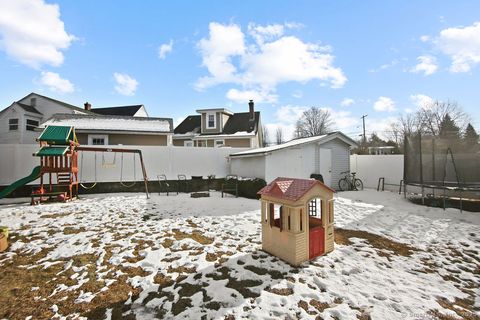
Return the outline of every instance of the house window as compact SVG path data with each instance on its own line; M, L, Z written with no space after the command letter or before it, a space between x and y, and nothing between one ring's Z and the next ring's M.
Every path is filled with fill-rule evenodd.
M9 130L11 131L18 130L18 126L19 120L18 118L16 119L9 119Z
M26 130L29 131L34 131L39 125L39 121L28 119L26 121Z
M220 147L224 146L224 140L215 140L215 147Z
M215 114L211 113L213 114L207 114L207 129L211 129L216 127L216 119Z
M89 135L88 138L88 144L91 145L108 145L108 135Z
M193 147L193 141L189 140L190 141L184 141L184 146L187 147Z

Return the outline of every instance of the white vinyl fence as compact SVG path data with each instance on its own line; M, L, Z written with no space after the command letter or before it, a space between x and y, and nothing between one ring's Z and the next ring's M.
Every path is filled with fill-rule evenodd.
M121 146L123 148L142 150L145 165L149 180L156 180L158 174L164 174L171 180L177 179L177 174L185 174L188 179L192 176L203 176L214 175L218 177L224 177L230 173L230 165L227 159L228 155L232 153L247 150L243 148L208 148L161 146ZM142 180L142 173L138 154L124 153L104 152L87 152L79 151L78 163L80 171L79 177L82 182L112 182ZM39 158L31 155L39 149L38 145L22 145L0 144L0 185L8 185L17 180L30 174L33 168L39 164ZM109 146L114 149L119 146Z
M389 190L398 191L399 188L398 185L403 178L403 173L404 155L350 155L350 168L351 172L356 172L356 176L362 180L365 188L377 188L379 178L384 176L386 184L395 184L396 186L385 185L385 190Z

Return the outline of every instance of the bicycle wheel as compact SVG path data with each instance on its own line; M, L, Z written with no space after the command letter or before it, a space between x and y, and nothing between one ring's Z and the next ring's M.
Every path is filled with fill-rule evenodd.
M363 190L363 182L359 179L355 179L354 185L356 190L360 191Z
M349 185L348 181L344 178L343 178L339 180L339 188L341 191L345 191L349 190Z

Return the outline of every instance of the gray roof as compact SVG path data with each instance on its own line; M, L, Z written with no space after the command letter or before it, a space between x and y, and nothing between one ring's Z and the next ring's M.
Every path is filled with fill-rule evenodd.
M129 116L134 116L143 105L131 105L129 106L120 106L112 107L96 108L92 108L91 111L98 114L105 115Z
M26 111L32 113L36 113L40 115L44 115L40 112L34 107L30 105L25 104L17 102L16 103Z
M279 150L297 146L310 143L317 143L321 144L336 138L340 139L352 147L356 147L358 145L355 141L339 131L337 131L322 135L303 138L294 139L289 141L282 144L266 147L253 149L245 151L238 152L230 155L231 157L254 156L259 156Z

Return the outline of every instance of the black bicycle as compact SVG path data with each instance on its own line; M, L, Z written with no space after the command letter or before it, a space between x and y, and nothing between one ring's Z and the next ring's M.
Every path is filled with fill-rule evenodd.
M342 191L348 191L352 190L356 191L363 190L363 182L359 179L355 177L355 172L350 173L350 171L344 171L346 172L341 172L341 174L345 174L345 176L339 180L339 189Z

